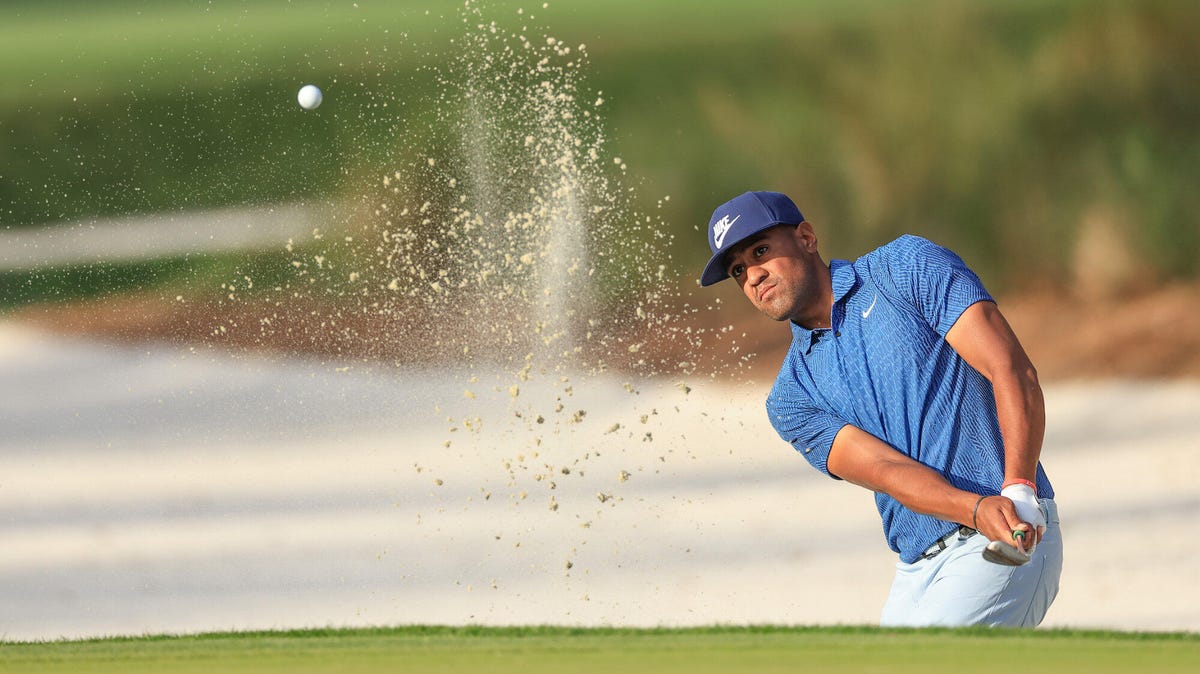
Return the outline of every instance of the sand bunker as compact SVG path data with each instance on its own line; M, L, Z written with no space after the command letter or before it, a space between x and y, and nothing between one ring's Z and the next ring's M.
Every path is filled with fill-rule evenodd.
M762 391L676 381L629 383L615 378L581 378L568 398L562 387L531 380L515 396L480 373L409 370L370 372L298 361L264 361L164 348L129 348L55 337L7 323L0 326L0 411L0 514L1 632L14 639L220 629L411 623L686 625L721 623L871 623L877 621L895 559L884 546L869 494L820 477L773 435L762 410ZM1049 424L1044 460L1058 491L1067 549L1062 593L1045 624L1133 629L1200 629L1199 596L1189 577L1197 551L1198 500L1200 386L1194 384L1111 383L1048 388ZM1088 551L1106 544L1114 527L1137 531L1143 542L1095 556ZM478 377L475 399L462 396L462 376ZM562 398L563 412L529 416L521 404L553 410Z

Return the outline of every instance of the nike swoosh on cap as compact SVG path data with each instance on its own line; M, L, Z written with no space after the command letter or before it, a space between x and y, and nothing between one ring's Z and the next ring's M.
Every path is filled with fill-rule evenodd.
M741 218L740 214L731 220L726 216L719 221L714 229L714 242L717 248L720 249L728 233L734 224Z

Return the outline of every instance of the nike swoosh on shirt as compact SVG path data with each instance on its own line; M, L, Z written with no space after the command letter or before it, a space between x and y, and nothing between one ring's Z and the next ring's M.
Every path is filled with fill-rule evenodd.
M877 299L877 295L873 295L873 300L869 308L861 312L862 318L867 319L873 310L876 305Z

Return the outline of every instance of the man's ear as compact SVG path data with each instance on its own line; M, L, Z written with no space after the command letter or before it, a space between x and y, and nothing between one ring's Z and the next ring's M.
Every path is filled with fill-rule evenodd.
M803 221L796 226L794 233L795 239L802 250L814 254L818 252L818 241L815 232L808 221Z

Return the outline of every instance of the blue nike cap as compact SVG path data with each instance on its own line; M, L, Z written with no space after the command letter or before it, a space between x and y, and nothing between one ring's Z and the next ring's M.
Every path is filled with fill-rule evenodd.
M708 239L713 255L705 267L700 280L702 286L710 286L728 277L724 259L725 252L743 240L773 226L784 224L798 224L804 221L803 216L790 198L783 194L775 192L758 191L744 193L720 206L713 213L708 226Z

